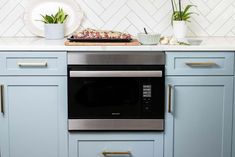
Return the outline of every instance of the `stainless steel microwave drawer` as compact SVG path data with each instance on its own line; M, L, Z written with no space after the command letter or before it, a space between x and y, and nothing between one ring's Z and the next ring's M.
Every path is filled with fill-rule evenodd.
M1 64L0 71L0 75L66 75L67 73L67 67L66 52L1 52L0 55L0 66Z
M232 52L166 52L166 75L234 75L234 53Z

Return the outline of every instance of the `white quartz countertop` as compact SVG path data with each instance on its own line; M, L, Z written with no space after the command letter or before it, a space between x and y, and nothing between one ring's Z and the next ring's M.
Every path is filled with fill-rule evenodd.
M43 38L0 38L0 51L224 51L235 51L235 37L210 37L206 38L194 38L202 40L202 43L199 45L192 45L188 46L178 45L179 46L171 45L162 45L142 46L144 45L138 46L64 46L64 43L65 39L63 40L46 40Z

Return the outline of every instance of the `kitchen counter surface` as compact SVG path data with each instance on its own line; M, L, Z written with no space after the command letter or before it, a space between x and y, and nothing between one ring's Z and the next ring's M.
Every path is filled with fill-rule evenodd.
M0 38L0 51L235 51L235 37L211 37L207 38L193 38L202 40L202 43L199 45L181 46L183 45L174 46L176 45L167 45L139 46L64 46L64 43L65 39L63 40L46 40L43 38Z

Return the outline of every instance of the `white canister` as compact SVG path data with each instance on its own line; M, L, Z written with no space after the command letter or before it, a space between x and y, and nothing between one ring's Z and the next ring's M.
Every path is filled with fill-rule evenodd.
M59 39L63 39L64 37L64 24L45 24L44 27L45 38L48 39L52 40Z
M187 32L187 28L186 21L173 21L173 29L174 35L176 39L184 39L186 36Z

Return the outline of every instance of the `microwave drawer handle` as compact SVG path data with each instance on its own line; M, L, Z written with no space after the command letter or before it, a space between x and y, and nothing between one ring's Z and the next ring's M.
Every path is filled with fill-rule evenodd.
M124 152L108 152L105 151L101 153L106 157L107 156L116 155L114 156L119 155L126 155L131 156L131 152L130 151Z
M163 74L162 71L70 71L70 77L162 77Z

